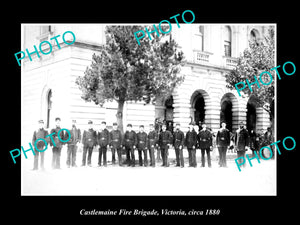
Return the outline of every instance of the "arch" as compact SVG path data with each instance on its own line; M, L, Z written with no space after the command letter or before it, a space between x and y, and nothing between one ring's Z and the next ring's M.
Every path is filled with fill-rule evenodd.
M238 100L236 96L232 93L225 93L222 97L220 103L221 108L220 111L220 124L223 122L225 122L228 130L232 131L237 128L238 118Z
M259 41L260 37L260 34L258 30L254 28L252 29L251 29L249 33L250 41Z
M46 85L45 85L42 91L41 98L41 107L40 116L45 122L46 128L48 128L50 127L50 123L52 114L51 115L52 107L52 93L53 95L52 89L51 89Z
M197 89L199 90L194 91L192 95L191 96L190 102L191 106L191 116L190 114L191 122L192 122L196 124L203 123L209 124L211 122L207 119L209 119L206 114L207 110L207 108L210 104L210 98L208 94L205 90L201 89Z
M247 106L246 121L246 126L248 130L249 131L254 130L256 133L257 116L257 103L254 96L250 96L250 97L247 102Z

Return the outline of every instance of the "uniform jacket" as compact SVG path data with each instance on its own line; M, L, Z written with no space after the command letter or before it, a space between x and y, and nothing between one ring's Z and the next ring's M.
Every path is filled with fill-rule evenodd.
M85 130L83 134L82 141L83 145L88 147L92 147L96 146L97 142L97 136L96 131L91 128L92 129Z
M112 130L110 133L110 145L114 147L115 148L119 148L122 144L122 135L120 130Z
M137 148L139 149L143 149L147 147L147 134L144 132L138 132L137 135Z
M216 142L217 146L224 147L226 147L230 145L230 134L229 130L225 128L225 129L220 128L222 129L218 130L216 138Z
M171 132L167 130L166 131L162 131L159 135L159 138L158 143L160 147L164 147L168 144L172 144L173 140L173 137Z
M148 148L149 150L151 146L152 147L153 144L153 148L158 142L158 133L154 130L152 131L150 131L148 135Z
M249 145L249 135L247 130L243 128L244 129L238 129L236 133L235 134L234 142L236 147L236 150L239 151L246 151L245 147Z
M106 146L110 143L110 137L109 132L106 128L102 130L103 131L98 132L97 137L97 144L101 146L101 147Z
M207 130L201 130L198 135L199 143L199 145L200 149L209 148L211 145L212 147L212 136L211 132L206 129Z
M193 130L191 131L189 131L186 133L185 144L189 150L190 149L193 148L194 145L196 148L197 142L197 133Z
M71 136L70 140L68 141L68 145L76 145L81 139L81 134L80 129L77 129L76 126L72 126L72 127L73 128L69 129Z
M45 139L48 144L49 142L49 137L46 138L44 137L48 135L48 131L43 128L41 129L37 129L39 130L34 131L32 141L32 145L34 146L35 141L38 139ZM39 150L43 150L45 146L45 145L44 141L38 141L37 143L37 147Z
M50 133L51 134L55 132L55 133L52 137L56 146L53 145L52 141L50 141L50 146L57 147L57 148L61 148L63 146L64 142L61 142L58 137L58 133L61 128L59 127L55 127L57 128L53 128ZM60 134L60 139L62 140L66 140L68 139L68 135L64 133L66 132L65 131L61 131Z
M184 134L181 130L177 130L177 128L173 135L173 142L174 148L177 148L175 149L179 148L180 144L183 148L184 144Z
M132 147L137 145L137 136L135 132L136 131L131 130L133 131L128 132L130 131L126 131L124 135L123 144L125 147L129 147L132 148Z

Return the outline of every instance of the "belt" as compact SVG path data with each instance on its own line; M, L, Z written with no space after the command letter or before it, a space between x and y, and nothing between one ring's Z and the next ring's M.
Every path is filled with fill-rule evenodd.
M219 138L222 140L225 140L225 138L223 137Z
M107 138L102 137L101 140L105 140Z
M112 141L119 141L119 139L115 139Z
M201 141L208 141L205 139L201 139Z

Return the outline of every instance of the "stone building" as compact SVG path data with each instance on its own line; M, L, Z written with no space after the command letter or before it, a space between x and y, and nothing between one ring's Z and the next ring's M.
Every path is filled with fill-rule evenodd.
M127 102L124 107L124 125L131 122L136 131L141 123L148 131L148 125L156 120L167 121L170 126L176 122L180 122L183 130L187 131L189 122L204 122L214 131L220 128L220 121L226 121L230 130L235 131L240 121L246 122L248 129L261 130L271 125L268 113L261 108L256 106L251 99L239 97L236 91L232 91L226 88L225 73L236 65L236 59L248 45L251 38L259 39L266 35L269 28L274 24L254 24L181 24L179 29L174 23L171 32L185 55L187 62L180 72L185 75L185 82L174 90L173 94L157 101L155 105L146 105L142 102ZM102 107L81 99L81 92L75 83L76 77L84 75L85 68L90 65L93 53L97 53L101 45L105 43L105 24L22 24L22 50L34 51L33 45L39 46L40 42L47 40L52 44L53 48L51 53L47 55L40 54L39 58L36 53L31 55L32 61L27 57L21 61L22 85L22 145L31 141L32 130L36 129L38 119L44 119L47 128L54 127L54 117L61 117L62 127L67 128L71 126L71 120L76 118L79 128L86 129L88 120L93 120L97 127L104 119L110 127L116 120L115 116L117 109L117 102L108 102ZM71 31L77 36L74 44L68 45L63 42L61 36L65 31ZM55 40L50 38L60 35L57 40L60 45L60 50ZM65 35L66 39L72 39L71 35Z

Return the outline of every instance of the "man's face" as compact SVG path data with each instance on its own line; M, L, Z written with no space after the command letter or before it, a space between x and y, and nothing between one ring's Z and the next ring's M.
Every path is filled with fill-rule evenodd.
M72 124L72 126L76 126L76 122L73 121Z
M144 131L144 127L140 127L139 130L141 132L143 132Z
M113 130L117 130L117 125L113 125Z
M166 131L166 126L164 124L162 127L163 132L164 131Z
M41 130L44 126L44 123L39 123L38 125Z
M222 123L221 126L222 124L222 128L226 128L226 123Z
M127 131L129 131L129 133L132 129L132 127L131 126L127 126Z
M93 128L93 124L89 124L89 129L92 129Z
M56 126L60 126L60 120L56 120L55 122Z
M206 125L204 125L206 124L202 125L203 130L206 130Z
M151 132L152 131L154 130L154 127L152 126L149 127Z
M177 124L176 127L177 131L178 130L180 129L180 125Z
M100 125L100 129L103 130L106 128L106 125L102 123Z

